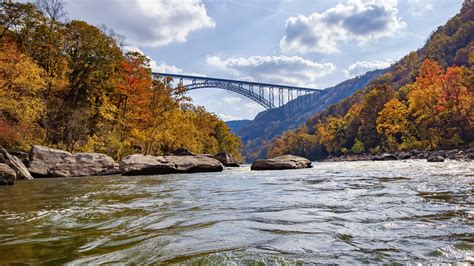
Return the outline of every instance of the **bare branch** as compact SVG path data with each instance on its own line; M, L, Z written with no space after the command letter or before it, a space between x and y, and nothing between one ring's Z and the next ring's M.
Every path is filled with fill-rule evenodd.
M65 4L63 0L36 0L36 5L39 10L40 10L54 22L59 21L67 16L67 12L65 10Z

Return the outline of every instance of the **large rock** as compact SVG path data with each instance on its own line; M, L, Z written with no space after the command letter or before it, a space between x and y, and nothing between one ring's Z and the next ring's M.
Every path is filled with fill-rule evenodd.
M16 150L8 150L9 154L16 157L21 160L24 165L27 166L29 163L29 157L28 153Z
M72 154L68 152L36 145L30 150L30 161L29 170L33 176L42 177L67 177L90 176L117 174L119 173L118 166L111 157L98 153L78 153Z
M152 175L159 174L182 173L211 172L215 172L222 171L224 168L223 164L217 160L204 155L162 156L156 156L137 154L133 154L123 158L120 163L120 170L123 175Z
M404 160L411 159L413 155L409 152L401 152L397 154L397 158L400 160Z
M427 162L444 162L445 158L444 160L444 157L437 155L433 155L435 156L431 156L427 158Z
M293 169L308 168L312 167L311 161L307 159L300 157L292 155L284 155L282 156L276 157L272 159L263 159L254 161L251 166L251 170L276 170Z
M397 156L396 156L392 154L386 153L382 153L384 154L381 154L377 156L372 159L374 161L385 161L394 160L398 160Z
M238 167L240 166L238 162L235 160L231 154L226 152L221 152L223 153L219 153L212 156L212 158L216 159L221 162L224 166L229 167Z
M0 147L0 154L2 158L1 159L2 163L4 163L10 166L16 173L16 179L21 180L30 180L34 178L32 176L26 167L20 159L13 155L12 155L2 147Z
M11 167L6 164L2 163L0 163L0 185L12 185L15 183L16 177L16 173Z

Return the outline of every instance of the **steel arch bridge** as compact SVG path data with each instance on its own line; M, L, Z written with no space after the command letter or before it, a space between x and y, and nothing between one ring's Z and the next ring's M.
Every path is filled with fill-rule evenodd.
M176 74L164 73L153 73L153 78L172 77L176 81L184 85L188 91L206 88L213 88L222 89L234 92L249 98L258 103L267 109L271 109L282 106L300 96L321 91L322 90L300 87L283 85L245 81L225 79L197 76ZM277 100L275 100L275 96L278 96Z

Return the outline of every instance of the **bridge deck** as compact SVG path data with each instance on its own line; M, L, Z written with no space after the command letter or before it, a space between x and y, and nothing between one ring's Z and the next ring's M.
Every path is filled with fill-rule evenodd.
M198 76L186 75L178 74L160 73L154 72L153 75L164 76L162 77L167 76L171 77L176 78L203 80L221 82L226 82L230 83L250 85L258 87L260 86L265 87L281 88L285 89L294 90L299 90L303 91L312 92L320 91L320 89L317 89L301 87L294 86L282 85L268 83L264 83L245 81L226 79L217 78L213 78Z

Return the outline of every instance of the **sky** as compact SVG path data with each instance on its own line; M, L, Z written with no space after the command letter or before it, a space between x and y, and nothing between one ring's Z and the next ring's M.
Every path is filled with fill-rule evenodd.
M463 0L65 0L69 19L80 19L94 25L104 24L126 38L126 49L140 51L152 59L153 71L173 73L205 75L211 77L248 80L323 89L374 69L386 67L400 59L409 52L421 48L431 33L459 11ZM189 92L195 104L204 106L225 120L251 119L264 108L251 100L232 92L216 89L203 89Z

